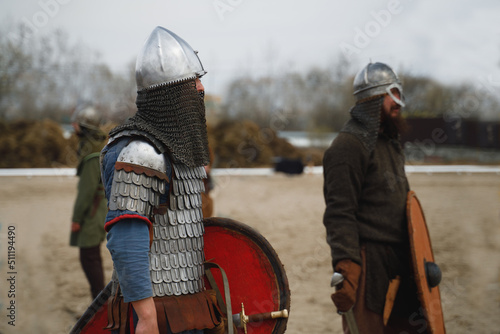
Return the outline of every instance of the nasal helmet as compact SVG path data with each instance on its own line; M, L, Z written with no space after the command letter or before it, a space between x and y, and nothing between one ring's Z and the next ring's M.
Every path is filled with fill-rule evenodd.
M378 62L374 63L370 63L357 73L354 79L353 86L354 94L357 102L364 100L370 97L386 94L389 94L394 101L402 107L406 106L403 100L403 91L401 83L396 73L388 65ZM391 91L394 88L398 89L401 98L396 97Z
M144 44L138 56L136 63L136 81L138 91L163 85L168 85L203 76L206 72L198 57L197 52L184 40L172 32L162 27L158 26L152 32Z

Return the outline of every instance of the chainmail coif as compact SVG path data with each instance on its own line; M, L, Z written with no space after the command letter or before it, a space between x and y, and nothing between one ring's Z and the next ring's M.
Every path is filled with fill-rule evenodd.
M365 147L370 152L372 152L375 146L379 134L380 124L380 115L384 96L380 95L372 98L370 98L357 104L350 109L351 118L343 127L341 131L351 133L360 139Z
M137 113L123 124L111 130L110 136L113 136L124 130L138 130L147 133L165 145L173 161L179 161L190 167L207 165L209 161L208 141L203 96L197 92L195 80L189 80L184 82L147 88L139 91L136 102L138 109Z

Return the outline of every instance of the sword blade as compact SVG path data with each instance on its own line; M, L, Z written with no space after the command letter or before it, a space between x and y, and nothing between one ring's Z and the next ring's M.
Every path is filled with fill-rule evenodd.
M344 315L349 328L351 334L359 334L359 330L356 322L354 316L352 309L351 309L343 314Z
M344 315L351 334L359 334L359 330L356 322L355 319L352 308L345 312L338 312L339 314ZM331 283L331 287L333 287L343 282L344 278L342 274L335 272L332 276Z

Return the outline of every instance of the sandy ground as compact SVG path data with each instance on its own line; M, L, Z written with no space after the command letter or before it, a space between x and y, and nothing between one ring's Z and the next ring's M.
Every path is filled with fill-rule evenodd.
M76 177L0 177L0 258L1 262L0 301L0 333L67 333L90 301L88 285L78 262L78 250L68 246L70 216L76 188ZM424 208L433 244L436 261L443 269L443 279L440 286L447 333L500 333L500 241L499 204L500 176L495 174L460 175L456 174L409 174L411 188L416 191ZM324 240L322 184L322 175L305 175L297 177L275 176L219 176L214 194L216 215L230 218L246 223L261 232L276 250L287 271L292 297L287 333L341 333L340 318L335 312L329 297L331 291L329 284L331 273L329 251ZM15 227L15 274L11 275L7 265L8 230ZM105 245L101 248L105 259L106 280L110 278L112 265ZM15 327L8 324L10 311L6 308L15 301ZM8 280L12 275L16 279L13 287ZM12 287L16 297L8 297Z

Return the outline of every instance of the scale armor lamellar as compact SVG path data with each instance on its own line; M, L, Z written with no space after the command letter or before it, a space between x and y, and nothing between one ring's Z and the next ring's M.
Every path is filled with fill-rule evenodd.
M207 177L204 167L189 167L180 163L172 164L173 170L168 203L162 203L161 199L166 199L167 168L164 155L157 152L152 145L144 141L136 140L127 145L120 154L117 161L110 199L110 209L127 210L134 211L147 217L152 222L153 236L149 255L150 261L149 266L154 296L158 297L163 296L182 295L204 291L204 265L203 237L204 233L201 194L204 190L203 179Z
M160 203L160 196L166 192L165 182L168 182L168 177L166 173L166 164L164 156L156 152L155 148L145 141L141 140L135 140L130 143L121 151L119 156L115 165L115 171L108 205L110 210L128 210L136 212L147 217L151 216L154 207L158 207Z
M153 225L153 240L150 255L150 271L153 284L153 291L156 296L173 295L178 295L199 292L204 289L203 277L204 273L204 264L203 239L204 231L202 209L201 194L204 190L203 179L207 176L204 167L188 167L182 164L173 164L174 169L171 186L169 206L165 214L155 214Z

